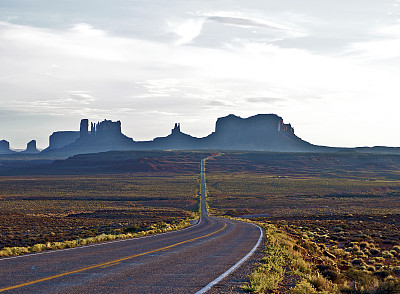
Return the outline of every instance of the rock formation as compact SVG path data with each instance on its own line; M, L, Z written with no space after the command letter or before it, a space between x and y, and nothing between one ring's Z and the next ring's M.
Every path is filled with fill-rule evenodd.
M181 133L180 128L180 123L175 123L174 127L171 132L171 134Z
M288 152L344 152L377 153L400 154L400 148L379 147L351 148L335 148L313 145L296 136L291 125L284 123L282 118L274 114L260 114L247 118L243 118L232 114L217 119L214 132L203 138L197 138L181 132L180 123L176 123L168 136L156 138L150 141L135 141L122 133L120 121L105 120L95 123L89 123L88 119L81 119L79 131L59 131L52 134L49 139L49 147L41 152L46 154L64 157L79 154L109 151L138 150L234 150ZM8 142L3 139L0 143L0 154L19 154L11 150ZM32 140L23 153L38 153L36 146L36 141Z
M74 138L74 140L57 149L46 149L45 152L51 152L55 154L59 154L72 155L82 153L91 153L116 150L132 150L133 143L134 141L121 133L121 121L114 122L110 120L105 120L101 122L90 124L90 133L89 130L89 121L86 119L82 119L80 125L80 131L74 136L71 135L71 139Z
M191 136L180 131L180 123L175 123L174 128L171 130L171 134L165 137L160 137L156 138L152 141L146 142L135 142L135 146L134 148L138 150L143 149L147 150L149 149L153 150L174 149L179 149L192 150L198 148L198 142L200 139Z
M89 135L88 130L88 126L89 122L88 119L82 119L80 125L80 137L87 137Z
M46 150L53 150L61 148L72 143L77 140L80 136L80 132L76 131L57 131L52 134L49 138L49 146Z
M294 133L294 131L290 124L284 124L282 118L274 114L260 114L245 119L231 114L230 115L217 119L215 132L202 139L201 145L204 147L214 149L241 150L279 151L309 151L318 149L318 147L300 139Z
M1 140L0 143L0 154L9 154L14 153L10 148L9 142L5 140Z
M216 123L215 131L209 135L203 138L196 138L182 132L179 123L175 123L174 127L168 136L155 138L151 141L137 142L125 136L121 131L121 121L104 120L97 123L91 123L89 132L89 121L86 119L82 119L79 132L70 133L68 138L65 132L61 134L54 133L50 139L50 145L48 149L53 149L57 143L60 147L53 151L70 155L81 153L90 153L115 150L166 150L170 149L193 150L215 149L232 150L286 151L296 152L317 151L323 151L322 147L316 146L302 140L295 135L293 129L290 124L285 124L282 118L274 114L265 114L253 116L245 119L231 114L225 117L219 118Z
M28 142L26 150L22 151L23 153L36 154L40 152L37 148L36 145L36 140L30 140L32 141Z

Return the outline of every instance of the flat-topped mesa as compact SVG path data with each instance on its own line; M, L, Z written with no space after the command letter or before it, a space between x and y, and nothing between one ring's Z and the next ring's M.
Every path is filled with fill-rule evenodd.
M1 140L0 143L0 154L7 154L14 153L12 152L14 151L10 150L10 147L9 142L5 140Z
M49 147L46 149L51 150L61 148L72 143L80 137L80 132L76 131L56 131L58 132L53 132L51 136L49 138Z
M36 145L36 140L31 140L31 141L27 143L27 147L26 150L22 151L23 153L36 154L40 152L37 148Z
M204 138L201 143L203 148L207 148L236 150L285 151L306 151L315 150L315 146L299 138L294 134L294 130L290 124L284 124L282 118L274 114L261 114L246 118L244 118L231 114L225 117L218 118L216 125L215 132Z
M248 134L260 134L274 132L286 132L290 134L294 134L294 130L290 124L284 124L282 118L274 114L261 114L250 117L245 119L231 114L229 115L218 119L216 123L216 133L220 133L231 134L240 132L244 132Z

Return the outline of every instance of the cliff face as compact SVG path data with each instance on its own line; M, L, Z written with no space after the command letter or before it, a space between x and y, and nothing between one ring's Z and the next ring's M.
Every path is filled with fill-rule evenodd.
M34 154L41 152L37 149L36 144L36 140L30 140L32 141L28 142L26 150L22 151L25 153Z
M49 147L45 150L57 149L61 148L67 145L72 143L80 137L80 133L77 131L57 131L59 132L54 132L49 138Z
M96 124L92 123L91 126L91 130L89 135L93 138L94 137L100 138L103 140L108 140L110 139L115 140L127 138L129 138L122 134L121 127L121 123L120 121L114 122L110 120L105 120L101 122L99 122ZM81 132L81 136L82 138L82 134Z
M80 129L78 136L74 141L54 151L58 153L63 153L70 155L81 153L91 153L116 150L132 150L133 140L121 133L121 121L114 122L110 120L106 120L96 123L91 123L90 127L90 131L88 130L89 126L89 121L86 119L81 120Z
M10 147L9 142L5 140L1 140L0 143L0 154L9 154L14 153L12 152L14 151L10 150Z
M50 152L64 156L68 156L81 153L92 153L117 150L164 150L171 149L192 150L211 149L234 150L277 151L303 152L314 151L327 151L322 147L313 145L299 138L294 134L294 130L290 124L285 124L282 118L274 114L262 114L246 118L230 115L217 119L215 131L207 137L201 138L196 138L182 132L178 122L167 137L158 137L151 141L137 142L122 134L120 121L103 120L97 123L89 123L88 119L82 119L79 131L63 132L55 132L50 137L50 145L44 152ZM37 152L36 143L32 141L28 145L26 152ZM9 150L9 146L3 142L2 150Z
M219 148L231 150L255 150L278 151L310 151L318 147L298 138L294 133L294 130L290 124L284 124L283 119L275 114L261 114L244 119L240 117L231 114L225 117L219 118L216 123L216 127L215 131L204 139L204 145L213 148Z

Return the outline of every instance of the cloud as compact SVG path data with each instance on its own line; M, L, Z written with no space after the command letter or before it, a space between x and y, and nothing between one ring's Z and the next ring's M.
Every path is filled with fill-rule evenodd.
M209 15L208 20L231 25L243 27L248 27L253 28L258 27L271 29L276 30L287 30L289 29L281 25L270 21L257 19L245 18L239 17L217 16L210 16Z
M67 99L63 99L65 103L66 102L76 102L84 104L89 104L97 99L91 95L91 91L68 91L69 95Z
M292 13L276 14L272 16L266 16L259 13L231 11L220 11L218 12L205 13L204 16L208 22L230 26L234 28L245 30L247 31L247 38L253 41L258 41L263 43L267 41L272 42L287 38L301 38L309 35L308 31L305 27L298 25L301 23L307 22L306 17ZM232 36L234 40L236 36Z
M135 36L122 36L88 23L79 23L60 28L42 28L0 22L0 86L2 93L0 104L1 111L15 110L21 113L60 117L60 124L67 116L95 118L121 119L132 133L126 133L137 139L154 137L157 128L169 131L169 125L173 120L190 121L190 133L197 136L206 135L212 130L216 117L231 113L246 116L261 112L266 113L276 112L292 123L320 115L322 121L327 112L344 113L350 117L352 113L365 113L379 111L379 119L384 121L384 112L395 113L395 104L399 87L397 81L400 72L397 67L386 64L380 67L356 58L367 52L369 56L382 56L383 52L371 49L374 42L398 42L394 27L378 33L373 40L359 43L357 51L329 54L299 48L296 42L289 48L281 48L277 42L270 41L279 38L292 38L308 32L291 19L285 20L279 16L268 18L245 11L234 13L202 12L171 17L167 14L161 23L171 22L166 32L159 28L160 34L167 33L169 38L147 41ZM253 30L265 32L260 36L248 37ZM206 46L198 46L198 39L206 37ZM212 40L224 40L218 46ZM376 97L380 97L380 105L376 103ZM159 114L165 114L167 118L159 118ZM393 118L388 124L395 125ZM396 56L393 51L389 56Z
M354 57L360 59L391 59L400 57L400 23L395 25L389 25L377 28L369 32L371 38L366 41L351 43L344 52L346 54L350 54Z
M186 19L188 20L178 21L169 21L167 22L168 28L168 30L178 36L178 38L175 43L178 45L182 45L187 44L191 42L197 37L200 35L204 23L204 19Z
M244 100L250 103L255 103L268 104L280 102L287 100L283 98L282 98L262 97L249 97L251 98L247 98Z

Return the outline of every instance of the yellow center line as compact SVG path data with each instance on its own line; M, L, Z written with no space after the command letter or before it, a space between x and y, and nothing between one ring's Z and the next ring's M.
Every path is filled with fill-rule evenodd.
M116 265L120 264L122 262L118 262L114 263L100 267L103 268L104 268Z
M115 263L119 263L126 260L141 256L160 251L167 250L170 248L186 243L210 236L219 232L223 230L227 227L226 222L223 227L223 228L211 233L198 237L194 238L161 248L146 252L126 257L115 260L108 262L87 267L76 270L63 273L36 280L4 288L0 289L0 293L1 292L18 288L46 281L65 276L72 274L81 272L96 268L114 265Z

